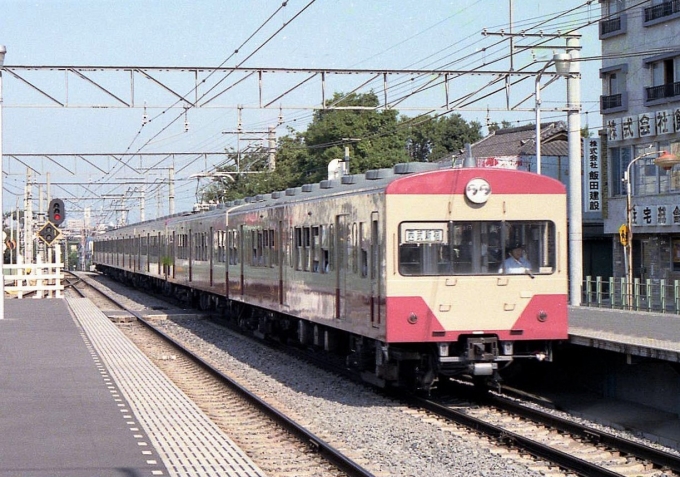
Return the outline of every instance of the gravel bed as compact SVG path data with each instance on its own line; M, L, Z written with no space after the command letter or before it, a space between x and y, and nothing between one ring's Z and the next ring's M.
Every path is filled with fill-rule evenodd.
M209 322L185 320L180 325L167 321L164 326L183 340L193 342L212 357L214 364L227 366L242 379L278 400L282 408L298 414L314 425L319 435L330 441L339 437L366 459L377 463L385 475L448 476L466 474L486 476L543 475L559 475L559 470L553 469L544 473L539 465L512 454L503 457L491 453L493 448L487 441L465 433L463 437L441 430L441 426L425 422L402 407L363 388L275 351L250 345L249 341L238 338ZM97 280L123 293L121 297L130 307L138 310L151 307L157 300L130 288L123 287L98 275ZM553 410L555 414L583 423L606 432L642 442L665 451L679 452L631 433ZM523 402L528 406L545 407Z
M399 404L378 395L363 387L273 350L264 348L203 320L183 320L180 325L166 319L161 325L165 331L198 350L218 367L223 367L226 373L237 376L260 395L264 395L284 412L292 415L334 446L353 451L363 464L370 462L377 475L446 477L458 475L497 476L535 476L546 475L526 467L538 465L515 454L501 456L492 452L494 446L483 439L468 433L460 435L442 429L443 425L430 422Z

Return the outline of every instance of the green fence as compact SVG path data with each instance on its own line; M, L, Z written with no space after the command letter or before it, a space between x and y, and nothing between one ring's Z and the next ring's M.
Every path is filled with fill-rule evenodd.
M587 306L642 311L680 314L680 280L669 281L664 279L649 279L641 280L637 277L631 284L624 277L613 277L607 278L586 276L584 282L582 306Z

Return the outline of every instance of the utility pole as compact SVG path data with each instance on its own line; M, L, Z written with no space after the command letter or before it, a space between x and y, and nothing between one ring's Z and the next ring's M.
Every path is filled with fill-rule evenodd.
M33 227L33 208L32 204L33 200L32 195L32 172L30 168L28 168L26 174L24 215L24 263L29 264L33 263L34 240Z
M569 169L568 219L569 253L570 301L572 306L579 306L581 303L583 275L582 228L582 176L580 102L580 65L578 61L580 53L580 44L578 35L567 38L567 48L566 53L571 55L570 70L567 80L568 147Z
M175 173L174 166L169 167L169 193L168 197L169 203L169 215L173 215L175 212L175 192L174 183L175 179L174 177Z
M276 168L276 128L273 126L269 126L268 131L269 131L268 138L268 150L269 156L268 160L269 170L273 172Z
M570 58L568 62L567 85L567 102L565 110L567 114L569 178L568 183L568 246L569 268L569 297L571 306L580 306L583 276L582 225L582 167L580 130L581 126L580 116L581 106L580 79L580 34L576 31L563 34L527 33L511 34L512 37L527 38L543 38L547 41L566 38L566 46L548 44L532 45L525 47L516 47L520 49L563 49ZM508 36L503 32L485 32L484 35ZM537 141L540 141L540 125L536 124ZM543 69L538 75L543 74ZM537 89L541 87L537 83Z

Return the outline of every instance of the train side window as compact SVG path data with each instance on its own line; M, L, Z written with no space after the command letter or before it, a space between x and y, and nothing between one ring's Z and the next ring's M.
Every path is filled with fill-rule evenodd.
M303 269L306 271L310 271L311 267L312 252L311 231L311 227L303 227L303 249L302 247L303 254Z
M263 265L268 267L270 264L270 246L269 241L270 237L269 234L269 230L266 229L262 231L262 238L263 238L262 242L263 248L262 247L263 259Z
M263 230L251 230L251 245L252 251L251 266L263 266Z
M274 228L268 231L269 236L270 258L270 267L274 267L278 265L278 251L275 238L276 236Z
M358 274L358 259L357 255L358 249L358 227L357 223L352 223L351 230L351 234L349 238L347 246L348 248L348 252L347 256L351 263L351 270L354 274Z
M335 227L332 223L328 227L328 253L325 258L326 262L324 269L328 274L335 269Z
M302 250L303 244L302 233L302 229L297 226L294 230L294 250L293 265L296 270L302 270L302 261L303 255Z
M238 230L229 231L229 265L239 265L239 258L238 250L239 246L238 237Z
M330 270L329 264L330 265L329 259L330 255L329 250L329 227L325 225L321 225L319 228L320 234L320 273L328 273Z
M360 262L359 266L362 278L366 278L368 276L369 258L369 241L367 235L367 230L366 223L362 222L359 224L360 254L359 258Z
M320 256L321 252L320 247L320 231L319 226L312 226L311 229L311 271L315 273L320 273Z
M226 232L219 230L215 232L215 241L217 245L217 261L220 263L224 263L226 260L226 255L225 238Z

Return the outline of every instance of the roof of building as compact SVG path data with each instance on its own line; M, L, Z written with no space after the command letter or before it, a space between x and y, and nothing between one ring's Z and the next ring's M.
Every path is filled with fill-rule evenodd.
M519 127L499 129L471 145L473 157L478 158L510 156L536 156L535 124ZM568 156L567 126L563 121L541 123L541 156ZM467 157L467 152L463 151L459 158Z

